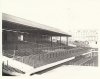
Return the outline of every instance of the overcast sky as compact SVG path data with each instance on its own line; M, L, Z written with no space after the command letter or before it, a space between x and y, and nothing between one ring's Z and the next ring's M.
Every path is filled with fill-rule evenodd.
M33 21L43 24L51 26L51 27L55 27L63 31L68 32L68 30L83 29L98 29L100 25L100 0L2 0L2 12L10 14L17 16Z

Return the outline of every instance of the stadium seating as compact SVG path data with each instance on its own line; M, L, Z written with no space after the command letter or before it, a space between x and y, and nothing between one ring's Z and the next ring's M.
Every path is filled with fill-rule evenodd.
M38 67L48 64L61 60L62 60L69 57L77 56L82 53L87 51L88 48L77 48L70 46L62 45L58 43L59 44L55 43L52 43L52 46L50 41L46 42L48 41L44 42L33 42L21 41L23 42L19 41L21 42L13 43L14 44L9 43L10 47L9 45L4 51L4 55L8 56L9 57L14 57L12 58L16 60L24 63L34 67ZM7 55L9 54L12 56Z

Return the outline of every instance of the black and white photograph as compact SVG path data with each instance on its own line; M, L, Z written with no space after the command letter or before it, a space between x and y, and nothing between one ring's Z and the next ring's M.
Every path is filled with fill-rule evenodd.
M3 79L55 79L85 79L83 78L99 79L99 38L100 16L100 1L98 0L1 0L1 5L2 9L1 14L1 37L1 64L1 75Z

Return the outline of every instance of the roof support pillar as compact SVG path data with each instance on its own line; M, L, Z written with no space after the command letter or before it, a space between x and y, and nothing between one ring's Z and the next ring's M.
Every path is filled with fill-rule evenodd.
M39 34L37 33L36 39L37 49L38 51L38 44L39 38L38 40Z
M61 45L61 35L60 37L60 47Z
M52 45L52 35L51 37L51 47Z
M68 47L68 37L66 35L66 44Z

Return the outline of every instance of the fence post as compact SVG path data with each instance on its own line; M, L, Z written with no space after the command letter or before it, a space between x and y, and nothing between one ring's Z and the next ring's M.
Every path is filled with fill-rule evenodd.
M7 68L8 66L8 59L7 61Z
M4 60L3 63L2 67L4 68Z

